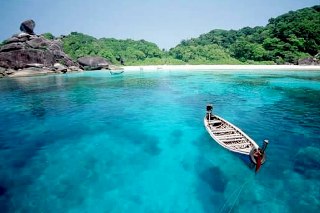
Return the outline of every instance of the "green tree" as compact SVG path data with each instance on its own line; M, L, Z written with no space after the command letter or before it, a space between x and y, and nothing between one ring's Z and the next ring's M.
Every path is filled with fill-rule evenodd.
M46 39L51 40L55 39L56 38L52 35L54 34L52 34L48 32L49 33L45 33L41 35L44 36Z

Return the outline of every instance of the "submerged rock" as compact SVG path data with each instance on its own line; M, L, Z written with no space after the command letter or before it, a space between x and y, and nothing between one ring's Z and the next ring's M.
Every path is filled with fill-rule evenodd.
M320 166L320 148L310 146L299 150L298 154L296 156L294 164L294 170L307 178L320 179L320 172L319 174Z
M219 168L214 166L214 167L207 168L199 174L201 179L208 184L213 191L222 193L223 191L224 193L227 183L227 179Z
M6 188L0 185L0 197L6 194L7 190Z

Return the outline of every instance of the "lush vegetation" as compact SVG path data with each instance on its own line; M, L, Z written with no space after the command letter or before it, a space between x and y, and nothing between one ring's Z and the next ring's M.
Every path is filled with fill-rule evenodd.
M63 44L65 52L69 55L74 59L84 56L100 56L105 58L109 61L114 64L119 64L122 59L125 64L129 65L140 64L147 64L150 62L159 63L161 62L166 63L175 63L175 60L173 58L169 57L167 53L159 49L159 48L156 44L143 40L135 41L130 39L124 40L119 40L111 38L107 38L97 39L91 36L85 35L81 33L73 32L71 34L63 38Z
M215 44L221 47L233 57L243 62L247 62L254 61L268 63L265 61L272 61L279 64L288 63L297 63L298 59L316 55L320 50L320 6L315 6L311 8L305 8L292 13L292 11L279 17L270 19L268 25L265 27L253 27L255 28L246 27L236 31L234 30L214 30L197 38L183 41L175 48L170 51L176 56L174 53L176 48L189 49L192 47L196 47L201 46L205 47L209 45Z
M178 45L168 51L162 50L155 44L144 40L136 41L129 39L125 40L109 39L105 38L99 39L90 36L75 32L68 35L63 38L64 50L74 59L88 55L102 56L112 63L117 64L122 60L128 65L163 64L260 64L272 64L297 63L298 59L314 56L320 51L320 5L309 8L305 8L294 12L291 11L276 18L271 18L266 27L246 27L239 30L222 30L218 29L189 40L184 40ZM53 36L50 34L44 35L52 40Z
M241 63L237 60L231 57L227 50L220 46L216 44L209 44L205 45L185 45L187 46L180 45L170 50L169 54L174 58L181 60L190 64L237 64Z

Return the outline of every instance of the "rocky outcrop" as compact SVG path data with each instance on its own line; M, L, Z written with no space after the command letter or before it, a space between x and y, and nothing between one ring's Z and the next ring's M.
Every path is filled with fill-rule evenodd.
M87 57L82 57L78 59L78 63L86 70L96 70L105 69L109 69L110 63L105 59L101 57L95 56L85 56Z
M18 72L24 72L28 71L28 73L37 74L37 69L40 73L47 72L49 73L54 72L64 72L77 70L81 70L80 65L72 60L69 56L64 53L62 46L62 42L59 40L49 40L40 35L34 35L33 31L35 24L33 20L28 20L21 24L20 28L23 32L19 34L14 35L10 38L3 42L3 44L0 48L0 77L3 76L12 75Z
M307 57L309 58L299 59L298 61L298 65L320 65L320 60L315 57L314 58L312 57Z
M56 70L64 73L67 72L68 68L65 66L59 63L55 63L54 66L54 67Z
M22 22L20 26L20 29L21 31L31 35L34 35L35 34L33 30L34 30L35 26L35 22L32 20L27 20L23 22Z

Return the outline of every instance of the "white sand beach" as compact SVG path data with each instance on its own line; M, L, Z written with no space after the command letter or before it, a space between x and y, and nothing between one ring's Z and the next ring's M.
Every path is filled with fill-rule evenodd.
M304 71L302 70L309 71L320 71L320 66L316 66L310 65L311 66L287 65L149 65L147 66L123 66L122 68L126 71L139 71L170 70L199 70L204 71L209 70L207 71L214 70L289 70Z

